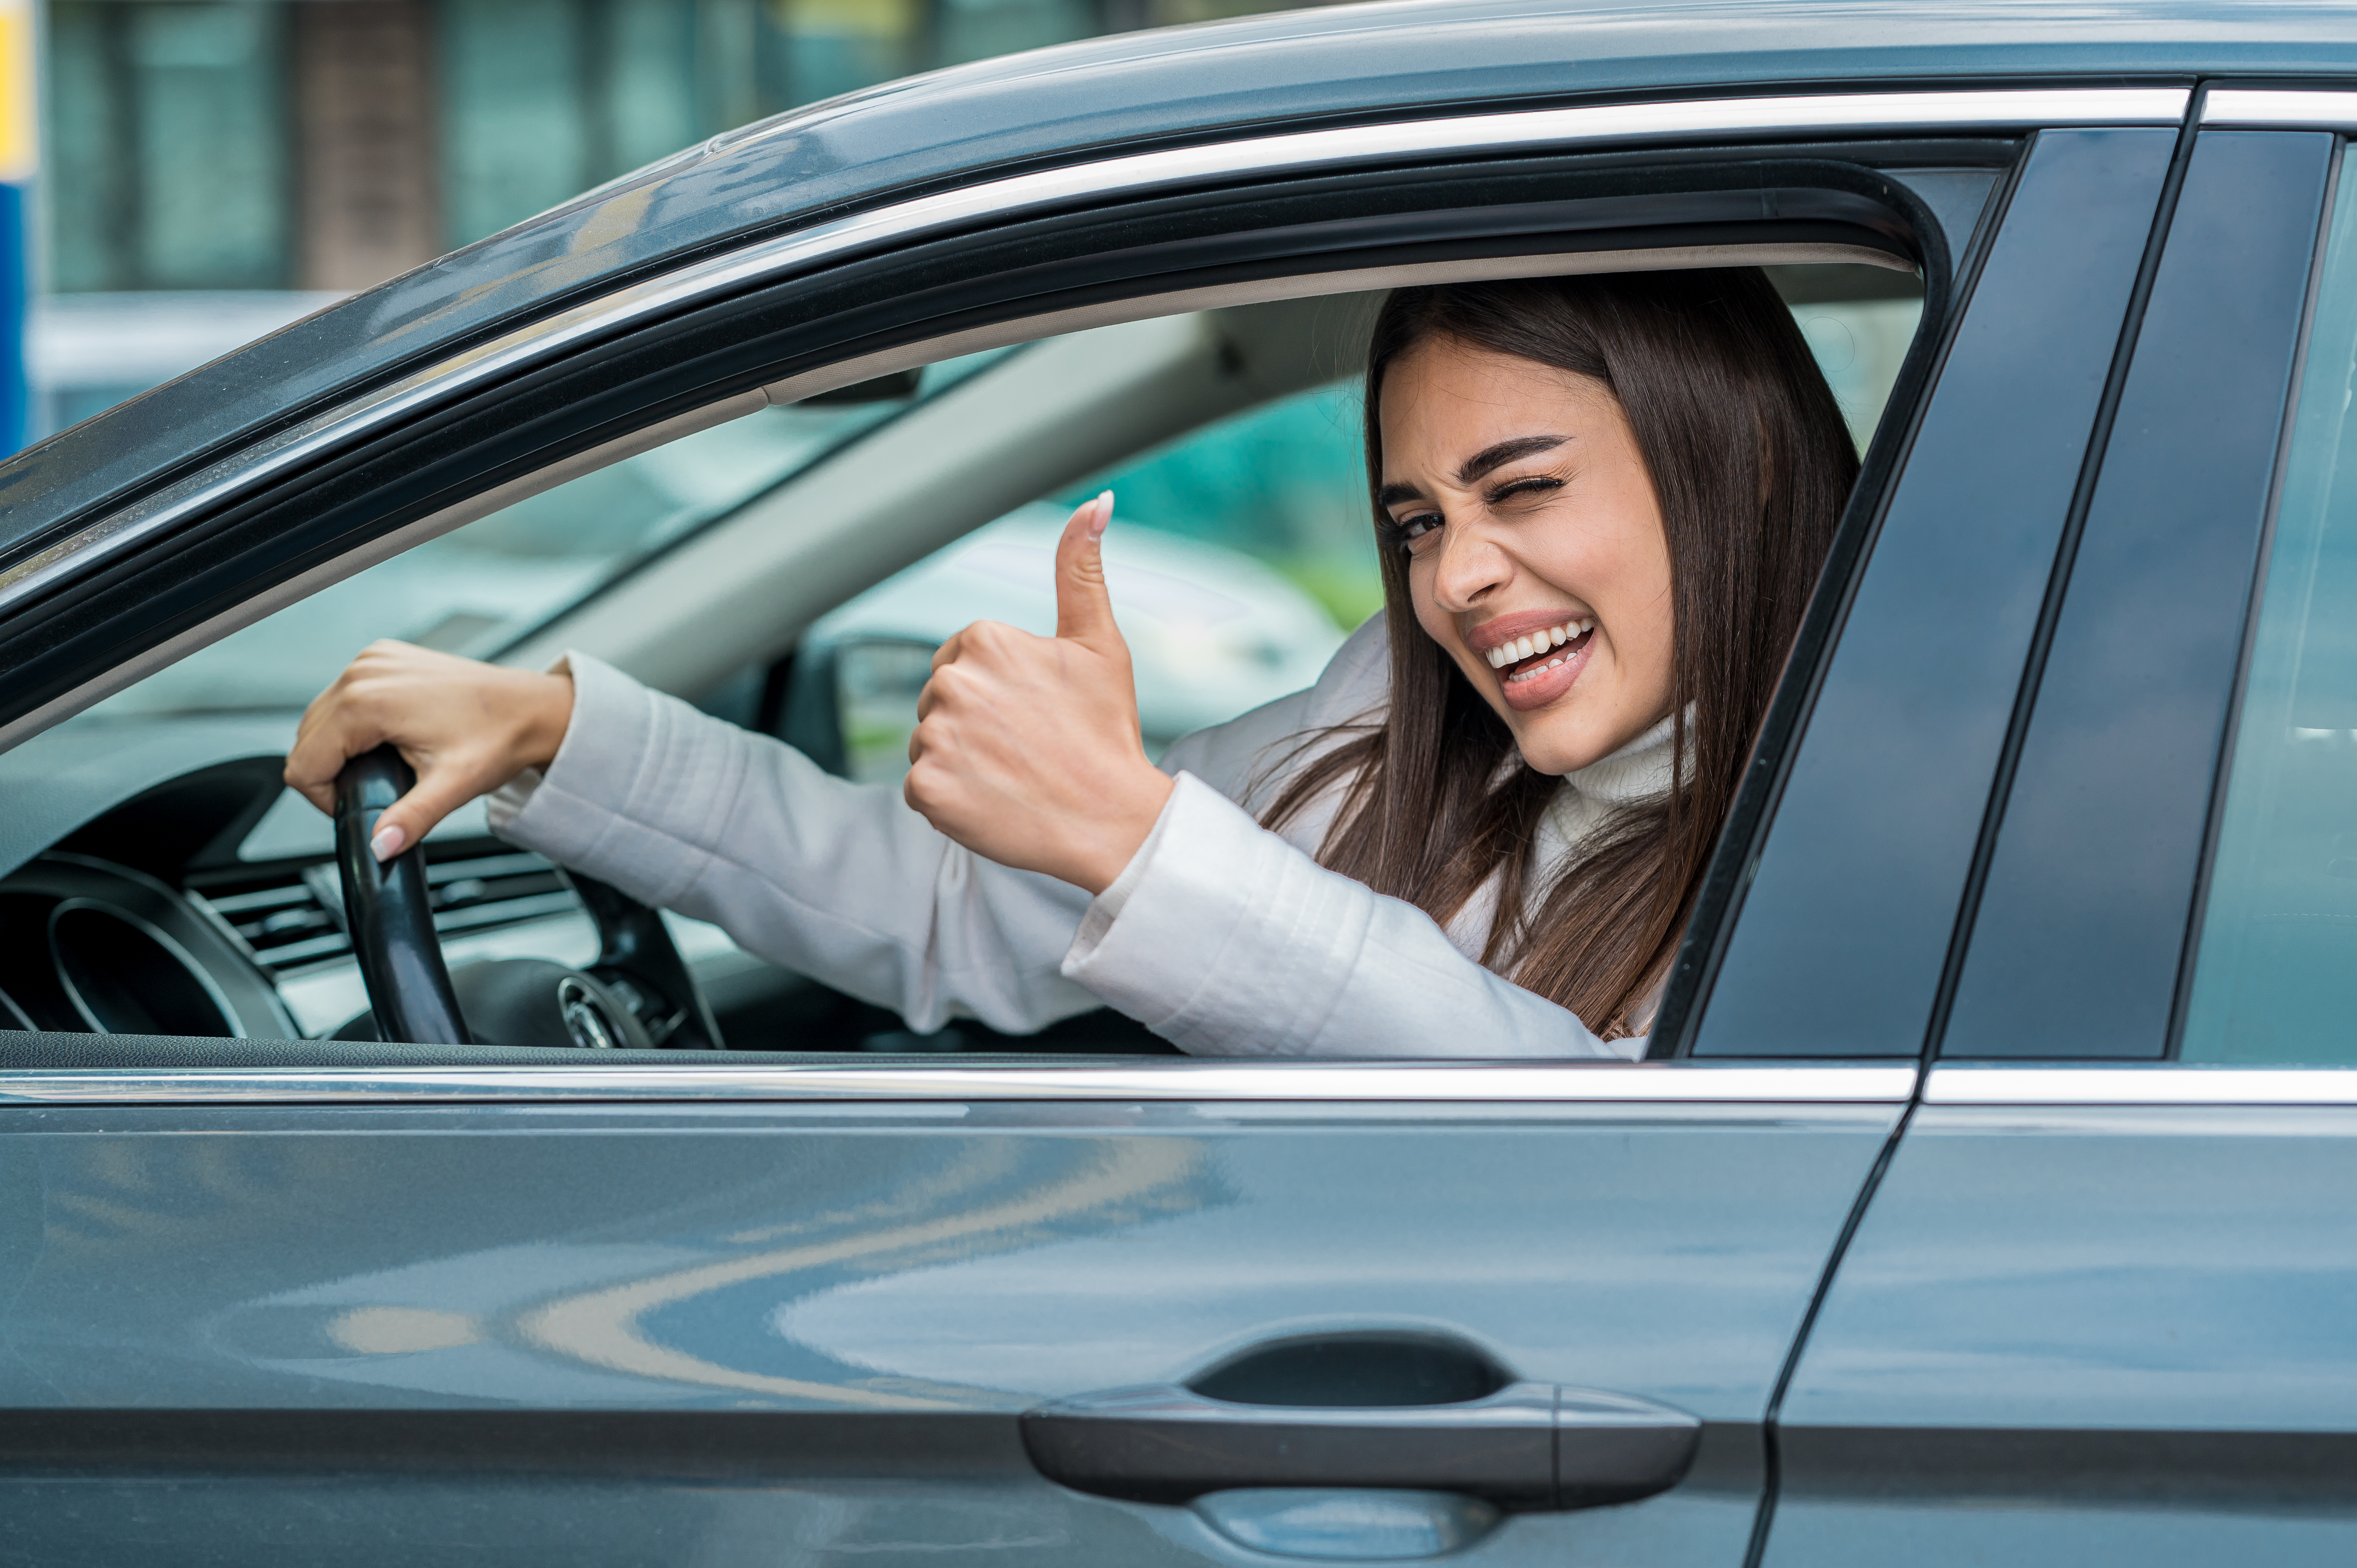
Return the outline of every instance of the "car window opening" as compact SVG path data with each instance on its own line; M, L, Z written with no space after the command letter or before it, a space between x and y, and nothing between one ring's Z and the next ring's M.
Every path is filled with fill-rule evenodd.
M1146 757L1163 761L1182 740L1312 688L1352 632L1383 606L1385 565L1367 514L1362 356L1383 295L1329 296L1147 319L956 358L736 419L573 479L361 572L157 672L21 749L134 744L140 736L235 728L281 734L360 645L382 637L442 653L542 664L569 646L689 698L703 714L784 740L827 775L883 791L901 788L936 650L971 622L990 619L1043 638L1057 629L1057 545L1073 508L1107 490L1119 499L1103 544L1104 579L1135 671L1137 725ZM719 926L673 911L663 920L733 1049L866 1053L1168 1052L1173 1045L1112 1007L955 1004L911 1018L856 983L845 989L739 948ZM292 793L271 792L232 843L167 875L271 993L225 1032L372 1038L366 999L333 874L328 821ZM524 961L587 967L598 958L598 933L547 858L500 840L478 800L441 822L425 849L434 927L452 967ZM1893 297L1891 274L1853 265L1770 268L1809 361L1832 394L1846 451L1862 450L1878 425L1921 317L1921 296ZM1569 613L1489 650L1540 677L1598 639ZM38 975L0 981L36 1026L86 1029L89 1012L48 1017ZM909 503L909 491L989 498L1025 483L1036 487L980 517ZM1084 407L1054 407L1040 389L1082 360L1092 378ZM1507 486L1557 457L1523 439L1491 465ZM1642 1036L1644 997L1597 1022L1622 1042ZM980 455L943 435L971 423L997 442ZM1283 791L1237 787L1258 815ZM78 842L107 850L105 822ZM188 953L199 978L220 954ZM1232 367L1207 395L1204 367Z

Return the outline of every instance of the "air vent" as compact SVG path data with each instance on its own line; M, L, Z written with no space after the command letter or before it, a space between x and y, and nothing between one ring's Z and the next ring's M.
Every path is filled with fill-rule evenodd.
M223 878L189 890L192 897L231 929L266 970L282 972L347 956L351 949L343 920L340 881L332 863ZM426 868L436 928L444 935L482 930L576 910L579 903L549 861L529 853L505 853L439 861Z

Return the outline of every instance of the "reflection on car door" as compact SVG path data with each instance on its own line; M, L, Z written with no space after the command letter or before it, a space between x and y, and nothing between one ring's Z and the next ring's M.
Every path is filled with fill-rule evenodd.
M11 1555L50 1563L139 1538L163 1561L704 1563L989 1561L1103 1564L1238 1561L1243 1540L1449 1545L1474 1533L1501 1562L1741 1563L1762 1480L1759 1415L1827 1252L1913 1084L1911 1068L1664 1065L1488 1070L1181 1063L1117 1069L818 1071L778 1103L694 1102L692 1086L562 1104L526 1070L445 1071L442 1106L388 1084L341 1104L17 1109L5 1113L8 1469L0 1494ZM1297 1519L1091 1496L1044 1480L1025 1457L1017 1416L1044 1401L1188 1380L1260 1348L1369 1337L1405 1386L1458 1373L1658 1402L1704 1423L1684 1484L1634 1506L1488 1519L1426 1499L1353 1523L1347 1487L1309 1493ZM1282 1365L1221 1391L1248 1407L1299 1403Z
M1835 1278L1781 1409L1782 1477L1768 1563L2346 1563L2357 1548L2357 1117L2351 1075L2287 1066L2227 1071L2175 1060L2215 791L2319 228L2340 146L2324 133L2204 131L2194 145L2093 497L2056 609L1936 1069ZM2311 347L2302 403L2345 413L2351 350L2345 329ZM2346 257L2324 269L2317 319L2350 315Z

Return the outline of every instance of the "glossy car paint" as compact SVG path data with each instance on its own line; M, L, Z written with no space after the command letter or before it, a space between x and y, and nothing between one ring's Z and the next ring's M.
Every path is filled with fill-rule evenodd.
M2058 131L2041 134L2020 177L1943 364L1809 719L1694 1047L1695 1055L1916 1055L1922 1041L2056 549L2072 501L2176 140L2169 131Z
M2343 1563L2357 1547L2357 1107L2263 1104L2264 1090L2236 1085L2245 1102L2201 1104L2201 1069L2078 1069L2061 1105L1930 1104L1917 1112L1837 1273L1781 1410L1782 1484L1767 1562L1771 1565L1909 1563ZM2104 1105L2104 1072L2193 1077L2178 1105ZM1935 1072L1937 1098L1970 1102L1975 1069Z
M1470 1563L1740 1563L1759 1498L1760 1412L1830 1246L1900 1106L992 1103L597 1107L16 1108L0 1112L0 1288L9 1354L0 1381L0 1557L43 1562L104 1561L135 1538L152 1562L502 1562L767 1563L786 1561L1242 1563L1259 1560L1187 1509L1083 1498L1040 1480L1014 1440L1015 1414L1047 1397L1182 1379L1261 1340L1352 1329L1405 1328L1468 1342L1516 1376L1660 1399L1710 1423L1696 1472L1669 1495L1613 1509L1512 1517L1465 1552Z

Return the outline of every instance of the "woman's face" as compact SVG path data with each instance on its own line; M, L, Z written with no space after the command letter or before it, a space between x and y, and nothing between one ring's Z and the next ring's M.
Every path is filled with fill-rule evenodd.
M1672 585L1666 536L1651 481L1619 401L1596 380L1445 338L1429 340L1392 363L1379 390L1383 467L1380 499L1405 551L1416 618L1512 729L1524 761L1538 772L1557 776L1605 757L1668 714L1672 691Z

